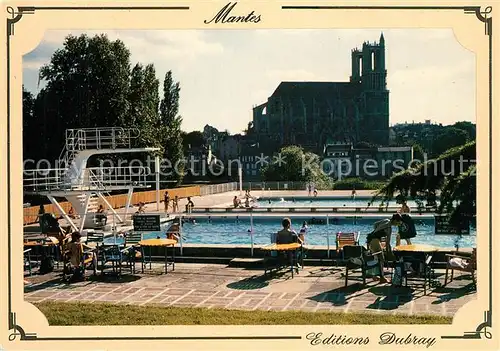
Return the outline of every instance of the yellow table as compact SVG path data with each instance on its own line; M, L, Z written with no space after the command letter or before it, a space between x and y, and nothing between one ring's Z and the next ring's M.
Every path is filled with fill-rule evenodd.
M301 249L302 251L303 247L300 243L279 244L273 243L275 244L272 244L261 247L262 250L267 252L278 251L292 251L293 253L290 257L290 269L292 274L292 278L293 278L294 272L294 264L296 261L296 254L297 250ZM302 267L303 265L303 254L301 255L302 261ZM265 275L267 272L267 266L265 269ZM297 269L297 274L298 272L298 267Z
M302 245L298 243L292 243L288 244L272 244L264 246L261 249L265 251L287 251L296 250L302 247Z
M392 251L411 252L415 252L430 253L438 251L438 247L430 246L432 245L418 244L414 244L410 245L405 245L395 246Z
M167 273L167 269L169 264L168 261L168 247L173 247L172 260L172 270L175 270L175 244L177 244L177 241L172 239L145 239L147 240L142 240L138 243L141 247L141 253L143 258L142 269L142 273L144 273L144 267L147 262L145 262L144 247L150 247L149 256L150 270L151 268L151 262L152 264L151 255L151 247L165 247L165 273Z

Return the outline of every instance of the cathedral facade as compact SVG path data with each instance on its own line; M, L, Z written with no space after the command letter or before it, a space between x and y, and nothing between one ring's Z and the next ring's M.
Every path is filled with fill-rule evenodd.
M353 49L351 53L352 69L350 80L345 82L281 82L267 102L253 108L253 135L264 149L275 150L286 145L299 145L310 151L321 153L325 144L329 142L347 142L351 143L366 142L385 147L389 142L389 93L386 82L385 53L385 41L382 33L379 43L363 43L362 49Z

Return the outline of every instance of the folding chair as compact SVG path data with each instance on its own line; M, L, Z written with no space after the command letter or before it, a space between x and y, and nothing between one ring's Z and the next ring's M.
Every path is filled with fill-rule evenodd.
M336 235L336 258L335 262L337 267L339 262L339 257L343 257L343 248L346 246L355 246L359 244L359 237L360 233L358 231L357 233L353 232L348 233L338 232Z

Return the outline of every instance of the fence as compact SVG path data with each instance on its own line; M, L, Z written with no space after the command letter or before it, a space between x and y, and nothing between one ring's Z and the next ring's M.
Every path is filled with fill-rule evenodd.
M252 191L253 190L260 190L258 191L267 190L307 190L308 182L290 181L284 181L282 182L243 182L243 189Z
M201 186L200 189L200 196L202 196L214 194L227 192L236 191L238 190L238 183L236 182L232 182L228 183L216 184Z
M189 196L200 196L200 186L191 186L182 188L164 189L160 190L160 199L163 199L165 191L168 191L171 199L173 199L176 195L180 198L185 198ZM148 203L156 202L156 190L151 191L137 192L133 193L131 201L131 205L136 205L141 202ZM24 225L35 223L38 217L39 206L34 206L30 207L24 208ZM113 208L122 208L126 206L127 200L127 194L107 196L106 199ZM53 204L44 205L45 212L50 213L60 214L58 209ZM71 206L71 202L61 202L60 205L67 214ZM102 199L98 199L98 204L101 204L106 207Z

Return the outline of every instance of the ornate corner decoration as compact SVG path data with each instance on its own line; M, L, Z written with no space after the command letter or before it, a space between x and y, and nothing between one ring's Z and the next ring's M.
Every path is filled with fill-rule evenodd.
M9 336L9 338L8 336L9 341L14 341L19 335L21 340L33 340L37 338L36 333L26 333L22 327L17 325L16 322L16 317L15 313L11 312L9 314L9 330L13 330Z
M10 6L7 7L7 12L11 15L12 19L7 19L7 34L9 37L14 34L14 24L21 20L23 14L34 14L35 10L35 7L17 7L17 10Z
M478 19L482 22L485 23L485 34L489 36L493 35L492 34L492 18L487 16L492 12L492 7L490 6L486 7L482 12L480 6L476 6L472 7L464 7L464 12L467 14L475 14Z

